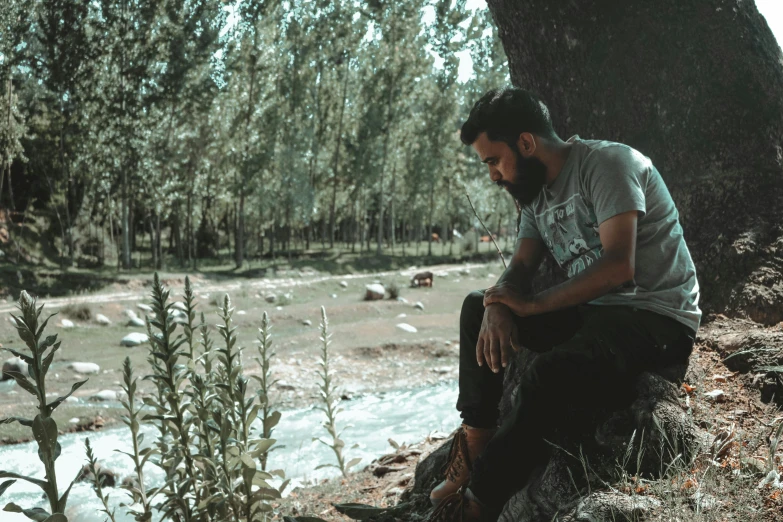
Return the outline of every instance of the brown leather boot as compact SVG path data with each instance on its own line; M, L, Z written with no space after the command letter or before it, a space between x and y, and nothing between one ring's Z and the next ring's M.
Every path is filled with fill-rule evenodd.
M458 491L462 486L468 482L473 463L477 457L484 449L496 430L492 429L473 428L462 424L453 439L449 458L443 470L446 478L431 491L430 498L433 506L437 507L442 500Z
M470 490L463 486L454 493L445 498L434 510L426 521L429 522L485 522L489 520L488 516L485 512L484 506L471 494Z

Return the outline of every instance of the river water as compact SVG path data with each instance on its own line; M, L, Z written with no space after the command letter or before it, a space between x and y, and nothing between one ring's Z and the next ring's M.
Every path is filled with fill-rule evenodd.
M450 432L459 424L458 412L454 408L457 396L456 382L423 388L368 395L339 403L343 410L337 418L338 429L350 425L343 434L348 459L361 456L362 460L355 469L360 469L376 458L392 451L388 438L401 444L420 441L433 431ZM285 411L273 436L282 448L270 453L269 469L283 469L292 482L287 491L298 485L338 475L340 471L330 467L315 470L317 465L337 462L332 450L311 438L328 435L323 427L324 413L314 408ZM59 437L63 452L55 463L61 493L85 462L84 440L89 437L97 458L105 466L115 471L119 480L134 473L130 459L115 450L130 451L129 432L124 426L97 432L65 434ZM38 478L43 478L43 467L37 457L37 444L33 442L0 447L0 468ZM67 514L70 522L102 522L106 517L97 511L101 506L90 486L85 483L76 483L69 497ZM25 508L48 507L41 499L41 489L26 482L18 481L0 498L0 506L12 501ZM110 496L110 504L117 507L117 521L128 522L132 520L118 504L131 500L126 491L118 487L105 490ZM148 487L159 483L163 475L154 465L146 464L145 476ZM1 522L28 521L23 515L0 511ZM154 439L154 429L146 428L146 442Z

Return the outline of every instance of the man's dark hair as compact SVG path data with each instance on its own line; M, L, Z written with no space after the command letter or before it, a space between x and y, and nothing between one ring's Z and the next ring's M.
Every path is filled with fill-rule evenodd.
M500 90L490 90L479 99L472 108L468 118L461 128L460 140L467 145L473 144L482 132L486 132L489 139L493 141L503 141L514 147L521 133L527 132L549 138L553 138L557 136L553 128L549 110L543 102L532 92L518 88L507 88Z

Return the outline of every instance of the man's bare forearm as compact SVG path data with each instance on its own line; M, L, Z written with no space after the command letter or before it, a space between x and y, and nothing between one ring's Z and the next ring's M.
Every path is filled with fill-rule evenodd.
M522 263L516 262L512 258L508 266L498 280L496 284L506 283L514 285L521 293L526 294L531 292L532 286L531 287L533 273L532 275L529 271Z

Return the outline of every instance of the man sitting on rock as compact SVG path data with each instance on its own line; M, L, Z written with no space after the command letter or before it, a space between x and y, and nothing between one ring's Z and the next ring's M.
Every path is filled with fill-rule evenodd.
M469 293L463 304L460 319L459 409L463 423L454 439L444 480L430 494L436 508L430 520L496 520L505 502L524 485L533 469L549 454L546 439L553 429L568 422L562 412L607 403L612 396L629 393L639 373L687 362L701 318L698 281L671 195L650 159L624 144L573 137L564 142L554 131L548 109L533 93L517 88L488 92L475 104L461 130L461 140L472 147L488 167L491 180L508 191L522 206L517 248L507 269L491 289ZM513 346L539 352L524 371L511 412L498 429L498 406L503 390L503 375ZM531 281L548 249L569 280L539 293L531 293Z

